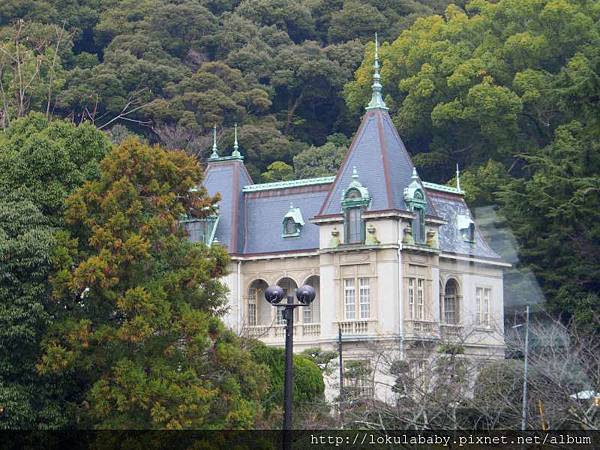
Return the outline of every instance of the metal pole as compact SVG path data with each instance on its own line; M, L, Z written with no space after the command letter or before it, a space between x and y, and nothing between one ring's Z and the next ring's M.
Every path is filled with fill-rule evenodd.
M527 305L526 308L525 341L524 368L523 394L522 405L522 422L521 427L522 431L525 431L527 426L527 407L528 385L528 367L529 345L528 343L529 339L529 305Z
M284 404L284 416L283 425L284 433L283 446L284 450L291 449L292 412L293 380L293 320L294 312L293 301L293 296L287 296L287 304L284 311L286 322L285 360Z
M339 364L340 391L340 398L339 409L340 415L341 427L343 430L344 424L344 416L343 412L344 406L344 385L343 362L343 358L342 335L341 324L338 323L338 342Z

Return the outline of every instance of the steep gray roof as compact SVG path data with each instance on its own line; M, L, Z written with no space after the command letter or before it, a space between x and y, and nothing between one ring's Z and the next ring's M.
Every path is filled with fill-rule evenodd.
M353 167L357 167L358 179L368 190L373 200L370 206L369 211L388 210L407 210L403 195L404 189L410 184L413 166L411 159L386 110L382 109L368 110L364 116L358 131L339 170L327 199L318 215L328 215L341 213L341 198L352 180ZM429 201L427 214L434 214Z
M241 160L225 160L223 161L209 162L205 174L204 185L211 196L220 194L221 199L218 205L220 217L215 236L218 241L229 249L230 253L239 253L243 248L245 235L243 226L245 219L243 206L243 186L252 184L252 180Z
M472 218L470 211L462 196L430 189L427 189L428 197L432 203L438 215L448 222L439 228L439 241L440 251L476 257L500 259L500 256L492 250L486 242L477 226L475 226L475 238L473 243L466 241L463 237L459 228L460 216Z
M396 210L408 210L404 197L404 190L411 182L413 166L409 155L392 122L386 109L377 108L367 111L347 155L336 176L276 183L254 184L241 159L229 158L210 160L206 170L204 184L210 195L220 194L219 211L220 218L216 232L216 239L228 248L231 254L253 254L280 253L313 250L319 248L319 227L309 221L314 217L340 214L342 195L352 181L353 167L357 168L359 182L367 188L372 199L369 211ZM474 242L465 241L458 223L467 223L473 218L460 192L455 189L418 181L424 191L427 202L427 214L439 217L448 222L440 227L439 239L440 249L444 252L483 258L500 259L485 241L480 231L475 227ZM283 237L283 219L290 210L291 202L305 220L298 237Z
M253 254L307 250L311 250L319 248L319 227L308 220L317 214L328 192L329 183L310 185L245 193L244 209L246 220L244 254ZM283 237L283 220L290 209L290 203L301 211L302 217L306 219L298 237Z

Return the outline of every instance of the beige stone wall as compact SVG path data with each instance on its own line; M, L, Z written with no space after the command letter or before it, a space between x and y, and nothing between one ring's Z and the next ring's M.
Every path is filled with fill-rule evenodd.
M435 353L438 346L445 343L458 343L464 346L466 356L474 359L503 358L503 325L502 268L479 261L465 261L449 255L440 255L436 249L421 249L404 245L399 253L399 243L402 239L402 230L408 223L408 219L368 217L366 226L373 225L380 244L373 247L347 247L329 248L332 229L337 228L343 243L343 223L320 223L321 251L303 254L260 256L235 260L231 263L230 274L223 280L229 288L229 312L225 321L241 334L261 339L269 345L284 345L283 324L277 324L277 309L261 298L256 299L258 326L248 326L250 285L256 280L264 280L264 285L276 284L288 277L299 287L312 277L319 277L319 291L312 322L307 323L300 307L295 314L295 352L317 346L328 349L337 349L338 327L344 329L344 358L350 360L379 360L385 352L407 360L424 359L423 348ZM347 320L344 314L344 278L356 279L368 278L370 291L370 316L366 319ZM443 299L444 286L451 277L458 282L460 293L460 325L452 327L445 326L440 315L440 303ZM424 280L424 309L422 318L410 317L408 283L411 278ZM475 319L477 313L476 292L477 287L490 289L492 297L490 308L490 326L477 326ZM374 390L379 399L388 399L390 378L384 370L373 374ZM332 378L327 380L328 396L333 399L339 386L336 370ZM437 229L437 224L428 224L428 229Z

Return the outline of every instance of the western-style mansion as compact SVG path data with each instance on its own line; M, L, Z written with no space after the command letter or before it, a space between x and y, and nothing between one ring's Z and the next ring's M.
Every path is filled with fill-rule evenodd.
M476 360L504 357L503 318L503 269L509 266L488 246L474 221L459 185L452 187L422 181L390 117L382 97L378 61L376 56L372 97L345 158L335 176L255 185L246 169L236 141L231 156L220 156L215 140L206 169L204 184L210 195L221 194L217 214L206 219L185 221L191 239L211 244L218 242L227 248L231 256L230 274L223 280L229 289L229 311L225 321L239 333L260 339L269 345L283 346L285 325L280 309L266 302L263 294L267 286L277 284L290 293L305 283L314 286L318 294L312 305L295 309L295 352L317 347L327 350L337 350L339 333L343 343L344 366L349 360L369 367L375 364L377 353L385 350L406 361L416 374L424 369L428 352L433 353L441 343L460 340L465 356ZM355 383L364 395L375 395L384 401L392 395L388 374L371 367L370 376ZM326 390L329 398L336 397L337 370Z

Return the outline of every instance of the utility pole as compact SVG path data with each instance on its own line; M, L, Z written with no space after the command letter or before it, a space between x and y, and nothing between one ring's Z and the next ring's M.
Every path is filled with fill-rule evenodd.
M525 432L527 425L527 407L528 385L528 370L529 348L529 314L530 308L528 304L526 307L525 340L524 363L523 399L522 400L522 419L521 430Z
M344 385L343 362L343 357L342 334L341 325L338 321L338 342L339 364L340 392L339 395L340 399L339 408L341 426L342 430L344 426L344 403Z

